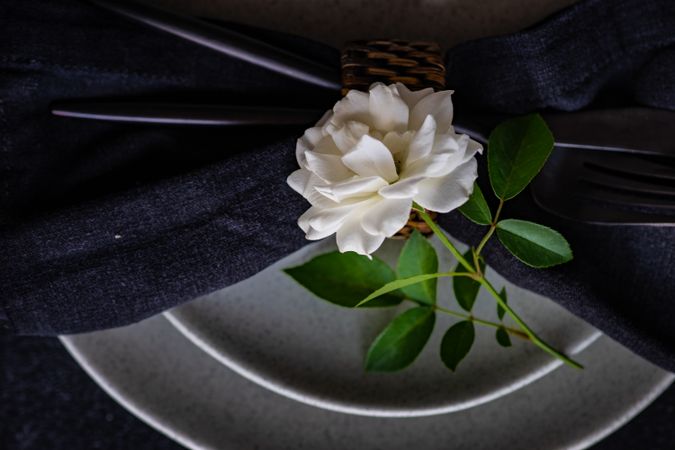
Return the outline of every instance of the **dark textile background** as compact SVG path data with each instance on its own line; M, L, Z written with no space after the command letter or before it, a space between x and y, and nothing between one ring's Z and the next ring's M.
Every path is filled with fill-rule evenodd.
M132 322L251 275L305 243L294 221L304 208L302 199L291 195L284 178L294 169L293 144L303 128L227 129L112 125L51 117L48 103L58 99L140 95L156 98L274 104L309 103L326 108L333 104L338 94L318 92L299 83L136 24L87 3L73 0L0 2L0 137L3 141L0 162L4 187L0 201L0 282L5 310L15 331L30 334L53 334L103 328ZM337 51L311 42L274 34L275 42L291 46L315 59L337 61ZM255 31L260 39L269 35Z
M337 97L189 44L74 0L3 0L0 4L0 212L0 316L14 332L46 335L103 328L133 322L251 275L305 243L294 221L307 205L285 185L285 176L294 169L293 146L302 129L228 130L115 125L56 118L48 114L49 101L68 98L142 95L151 98L304 105L328 108ZM456 90L456 108L477 107L496 111L523 112L541 108L578 109L593 101L605 104L639 104L675 108L675 8L670 0L587 0L520 34L470 42L448 52L449 86ZM488 248L488 262L516 283L545 294L642 355L670 370L675 370L675 270L675 235L672 230L587 227L554 219L538 212L524 194L506 213L553 224L567 236L576 252L575 262L557 269L534 272L516 263L496 245ZM0 447L4 449L179 448L125 412L94 385L53 338L22 337L0 334ZM598 445L596 449L672 448L675 388L671 390L628 426ZM241 27L242 31L337 65L338 51L302 39ZM451 213L442 222L455 236L472 242L480 231L459 216Z
M290 127L243 130L108 124L53 117L48 112L49 103L56 99L141 95L153 98L310 105L328 108L338 96L225 57L76 0L7 0L0 4L0 167L3 183L0 211L0 285L9 327L19 333L48 335L98 329L133 322L248 277L306 243L294 221L308 205L285 185L285 177L295 168L293 144L302 130ZM457 113L468 107L517 112L546 108L577 109L597 98L675 108L674 75L675 8L670 0L589 0L574 6L523 33L469 42L448 52L449 86L457 91ZM675 228L609 228L569 223L541 213L524 193L505 213L555 226L568 238L577 256L572 263L542 272L525 268L495 245L487 248L487 262L516 283L545 294L637 352L668 369L675 370L675 302ZM241 29L316 59L337 64L337 50L301 39L260 30ZM480 231L455 213L441 218L442 225L465 242L475 242Z

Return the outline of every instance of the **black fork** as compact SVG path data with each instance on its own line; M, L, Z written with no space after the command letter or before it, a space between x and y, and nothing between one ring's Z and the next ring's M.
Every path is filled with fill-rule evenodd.
M531 189L535 202L544 209L557 215L586 223L636 225L675 226L675 154L658 156L605 152L597 152L576 148L555 149L545 167L533 183Z
M537 205L558 215L592 223L675 225L675 148L673 136L675 112L645 108L629 108L616 110L544 114L556 139L556 150L540 175L531 186ZM197 44L322 88L339 90L339 66L328 67L230 30L196 19L165 11L129 0L89 0L94 3L147 25L181 37ZM152 104L137 102L82 100L54 103L51 110L57 115L87 119L184 125L234 126L257 124L273 124L280 125L312 123L320 116L320 111L270 107L252 108L228 105ZM474 117L470 114L456 118L456 128L485 143L498 118L480 114Z

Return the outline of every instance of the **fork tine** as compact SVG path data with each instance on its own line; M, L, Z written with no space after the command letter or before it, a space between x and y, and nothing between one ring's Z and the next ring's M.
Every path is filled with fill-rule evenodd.
M649 155L659 155L675 157L675 146L672 137L672 127L675 122L675 112L655 108L634 107L630 108L595 109L578 111L573 113L549 112L544 112L543 116L556 138L556 143L560 146L582 148L590 150L618 152Z
M606 172L606 168L588 162L584 162L582 171L579 175L579 179L585 182L606 189L631 194L636 198L640 196L657 198L665 201L669 201L675 206L675 182L660 182L658 178L648 182L646 178L643 178L627 176L626 174Z
M624 175L633 178L642 178L650 180L656 179L667 181L675 181L675 159L665 158L658 160L654 158L647 158L634 155L616 154L609 156L604 153L588 151L585 157L586 161L606 173L614 173L618 175Z
M613 225L675 226L675 182L670 175L675 169L675 159L671 170L668 161L649 161L633 155L628 157L608 152L602 154L586 149L556 148L541 172L531 184L531 193L536 204L543 209L558 216L587 223ZM662 177L650 177L656 172Z
M183 104L179 103L155 102L110 101L93 99L89 100L55 102L50 105L53 115L73 118L132 123L145 123L181 125L226 126L261 125L305 125L316 122L321 116L322 111L309 109L269 107L247 107L232 105Z
M339 65L328 67L234 31L192 18L128 0L89 0L94 4L169 33L216 51L317 86L337 90L341 88L339 77Z
M645 192L640 192L629 189L625 189L618 188L614 185L604 184L595 180L590 180L586 178L580 178L578 184L580 189L575 191L576 195L586 198L618 205L635 208L635 207L675 211L675 197L671 198L645 195Z

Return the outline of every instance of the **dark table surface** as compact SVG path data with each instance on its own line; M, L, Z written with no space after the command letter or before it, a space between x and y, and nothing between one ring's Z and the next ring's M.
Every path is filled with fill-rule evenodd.
M143 423L112 400L84 373L55 338L23 337L1 334L0 339L0 363L2 367L0 382L0 450L29 449L33 450L126 449L181 449L182 447ZM622 449L631 450L645 449L656 450L675 449L675 386L673 386L631 422L592 448L595 450Z

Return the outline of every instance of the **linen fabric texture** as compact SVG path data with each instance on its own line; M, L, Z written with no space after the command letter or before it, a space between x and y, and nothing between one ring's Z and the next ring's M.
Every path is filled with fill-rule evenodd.
M87 331L129 324L244 279L307 244L296 222L308 204L286 185L286 177L297 168L294 147L305 127L227 128L116 124L55 117L49 113L50 102L61 99L122 97L310 107L329 109L340 93L319 89L200 47L83 2L71 0L6 0L0 4L0 168L3 172L0 206L0 305L7 327L18 334L52 335ZM645 105L675 110L675 8L669 0L588 0L575 5L520 33L465 43L448 51L448 88L454 89L457 115L463 107L510 113L523 113L547 108L573 110L592 105ZM494 242L485 248L488 264L514 283L547 296L641 355L671 371L675 369L675 228L591 226L563 220L538 210L526 191L508 205L504 216L533 220L553 227L567 237L576 255L571 263L545 270L528 269ZM339 68L339 51L295 36L226 23L231 28ZM451 235L474 244L484 230L455 212L442 216L439 222ZM485 157L480 157L480 181L486 184Z

